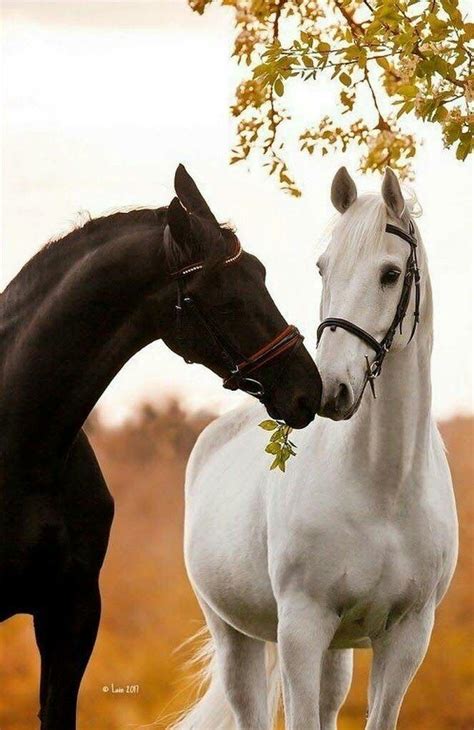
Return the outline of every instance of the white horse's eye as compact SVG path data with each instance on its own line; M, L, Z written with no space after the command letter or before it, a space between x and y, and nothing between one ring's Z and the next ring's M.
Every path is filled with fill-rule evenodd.
M381 277L381 281L382 287L392 285L396 283L400 277L401 271L397 269L389 269L382 273Z

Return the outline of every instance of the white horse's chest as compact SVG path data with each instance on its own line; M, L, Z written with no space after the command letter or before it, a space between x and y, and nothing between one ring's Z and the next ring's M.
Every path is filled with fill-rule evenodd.
M265 441L253 426L215 450L216 436L214 432L198 456L202 461L206 447L210 451L198 472L188 483L186 502L186 554L188 570L198 593L227 622L244 633L268 640L275 640L281 595L305 593L329 605L341 615L341 625L335 640L360 646L359 641L375 635L412 609L422 605L434 594L440 598L449 583L456 557L456 518L449 473L440 441L435 461L423 473L424 483L404 484L407 498L395 494L391 505L377 499L388 486L386 473L375 483L364 473L355 477L353 467L346 461L326 456L335 453L334 444L327 444L319 422L298 436L300 451L285 475L269 471L263 448ZM258 423L261 414L251 412L252 422ZM229 468L238 454L238 469Z
M294 488L300 490L297 510L288 509L288 505L295 502L293 494L284 499L273 500L269 516L269 569L277 599L289 591L302 591L313 597L324 596L329 606L341 615L341 624L334 640L334 646L355 646L366 637L374 637L411 610L421 608L439 589L440 584L448 582L454 565L456 548L454 505L447 500L431 499L431 484L440 474L424 475L425 484L414 484L413 488L424 495L419 501L410 497L385 502L376 498L385 484L358 484L340 472L341 481L329 480L330 491L324 489L324 475L319 474L317 480L306 479Z

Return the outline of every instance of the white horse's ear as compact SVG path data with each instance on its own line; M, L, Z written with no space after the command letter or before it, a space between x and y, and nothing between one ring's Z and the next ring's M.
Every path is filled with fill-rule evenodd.
M405 203L397 177L391 168L387 166L382 184L382 196L388 211L394 218L401 218L405 209Z
M345 167L341 167L334 177L331 187L331 200L334 206L340 213L344 213L355 201L357 198L357 189L355 184Z

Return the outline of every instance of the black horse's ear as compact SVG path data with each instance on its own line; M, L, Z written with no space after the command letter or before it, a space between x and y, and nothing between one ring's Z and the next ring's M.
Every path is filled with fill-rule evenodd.
M218 227L218 223L216 219L194 181L181 163L176 169L174 181L175 191L178 197L181 202L189 212L208 221L213 223Z
M192 234L191 223L189 214L182 205L176 196L171 202L168 208L167 217L169 227L173 238L176 243L181 246L191 248Z
M164 236L165 251L170 269L179 268L182 263L188 261L192 254L193 240L190 217L188 213L176 197L171 202L168 208L167 215L167 224Z

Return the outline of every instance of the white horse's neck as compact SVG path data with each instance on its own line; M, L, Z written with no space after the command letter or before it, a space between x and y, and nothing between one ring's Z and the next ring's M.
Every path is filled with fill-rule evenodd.
M413 485L413 476L421 473L425 466L430 450L429 446L432 432L431 397L432 305L429 282L426 282L425 290L424 315L412 342L402 350L389 352L385 359L381 375L375 383L377 397L374 401L368 385L358 412L347 424L344 435L346 439L346 453L366 475L368 470L378 488L383 485L383 494L392 498L403 491L407 475L411 476L409 484ZM405 327L410 326L408 312Z
M358 418L354 422L354 437L360 440L360 448L368 449L371 460L387 462L388 458L396 463L411 465L419 454L428 432L431 413L430 353L426 343L413 342L406 350L390 353L385 360L382 373L375 385L377 397L374 401L368 388Z

